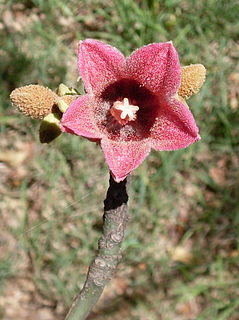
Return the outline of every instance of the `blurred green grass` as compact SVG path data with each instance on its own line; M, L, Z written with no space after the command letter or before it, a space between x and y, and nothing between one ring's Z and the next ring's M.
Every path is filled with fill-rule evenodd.
M181 58L181 64L203 63L208 71L207 80L199 94L188 101L200 129L202 140L187 149L173 152L152 152L146 161L135 172L132 179L130 209L132 217L124 244L124 260L120 267L115 280L90 319L172 320L205 319L235 320L239 318L238 269L239 258L238 243L239 230L238 117L239 37L238 2L233 0L187 1L169 0L161 1L150 0L96 1L29 1L0 2L0 71L2 78L0 85L0 137L1 154L11 150L15 155L26 153L24 161L2 160L0 153L2 202L0 216L3 222L2 248L7 249L0 262L0 282L2 293L11 279L27 276L34 280L35 290L48 304L54 315L62 318L74 295L83 284L88 265L94 253L101 230L101 217L108 176L102 153L94 144L74 136L63 136L51 145L40 145L37 130L40 124L19 114L10 106L9 93L16 87L31 83L43 84L53 89L61 82L75 87L77 75L75 52L78 40L90 37L104 40L117 47L127 55L133 50L147 43L173 40ZM9 319L3 305L2 319Z

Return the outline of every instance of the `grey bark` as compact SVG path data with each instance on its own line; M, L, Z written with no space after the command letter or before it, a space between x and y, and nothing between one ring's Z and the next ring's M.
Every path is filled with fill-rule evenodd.
M103 234L99 240L98 245L98 251L89 268L85 284L73 303L65 319L66 320L82 320L86 319L92 309L97 302L107 283L113 278L118 264L122 257L121 254L121 244L124 238L124 234L128 220L128 213L127 204L128 200L127 187L127 179L117 184L110 175L109 186L104 204L103 227Z

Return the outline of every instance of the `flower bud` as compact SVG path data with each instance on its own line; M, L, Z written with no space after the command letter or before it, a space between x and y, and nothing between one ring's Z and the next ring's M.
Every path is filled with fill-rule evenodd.
M206 75L206 71L205 67L201 64L194 64L192 65L186 66L182 68L181 84L179 89L178 91L178 95L185 99L187 99L191 96L195 94L199 91L205 80Z
M60 124L60 116L55 113L50 113L45 117L41 123L39 133L40 142L43 143L49 143L56 139L61 133Z
M57 101L57 105L60 111L63 113L65 112L70 104L80 96L77 95L67 95L60 97Z
M26 85L28 86L21 87L13 90L10 96L11 102L22 112L26 115L36 119L43 119L47 115L52 112L52 109L55 104L57 100L57 95L52 91L48 88L38 85Z
M77 94L76 90L72 88L67 87L65 84L61 83L58 87L57 94L60 96L64 96L69 94L73 95Z

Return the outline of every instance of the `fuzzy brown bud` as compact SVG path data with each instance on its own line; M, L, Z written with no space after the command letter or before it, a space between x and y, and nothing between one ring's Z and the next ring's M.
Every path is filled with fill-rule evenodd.
M10 96L11 102L22 112L26 115L36 119L43 119L47 115L52 112L52 109L55 104L57 100L57 95L52 91L48 88L38 85L26 85L28 86L21 87L13 90Z
M206 75L206 71L205 67L201 64L196 64L192 65L186 66L182 68L182 72L181 85L178 91L178 95L185 99L187 99L191 96L195 94L199 91L205 80Z
M63 99L66 104L69 105L80 96L78 95L64 95L66 96L62 96L61 99Z

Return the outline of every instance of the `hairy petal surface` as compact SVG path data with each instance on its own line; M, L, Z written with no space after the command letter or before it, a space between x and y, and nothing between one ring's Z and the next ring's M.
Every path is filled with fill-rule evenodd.
M86 95L81 96L72 103L64 114L61 120L61 126L62 130L67 132L93 139L101 139L101 134L98 128L95 123L93 110L96 104L94 97Z
M185 104L180 101L175 99L171 99L171 101L163 101L159 110L158 116L155 121L150 134L152 141L152 147L157 150L161 151L168 150L168 151L173 150L184 148L195 142L199 140L200 138L196 124L192 114L189 109Z
M79 46L78 55L78 65L81 76L85 86L86 92L91 94L93 93L96 95L100 94L105 88L105 87L118 80L120 80L123 73L125 62L125 58L121 52L115 48L109 45L99 41L91 39L86 40L81 42Z
M128 174L141 164L150 151L150 145L145 141L140 141L118 142L106 139L101 139L101 146L105 156L108 165L114 177L115 181L119 182L123 180Z
M155 94L162 95L172 96L176 93L180 85L181 73L181 69L177 52L172 43L170 41L165 43L158 43L150 44L139 49L132 53L132 54L126 61L126 69L128 73L129 77L137 81Z

